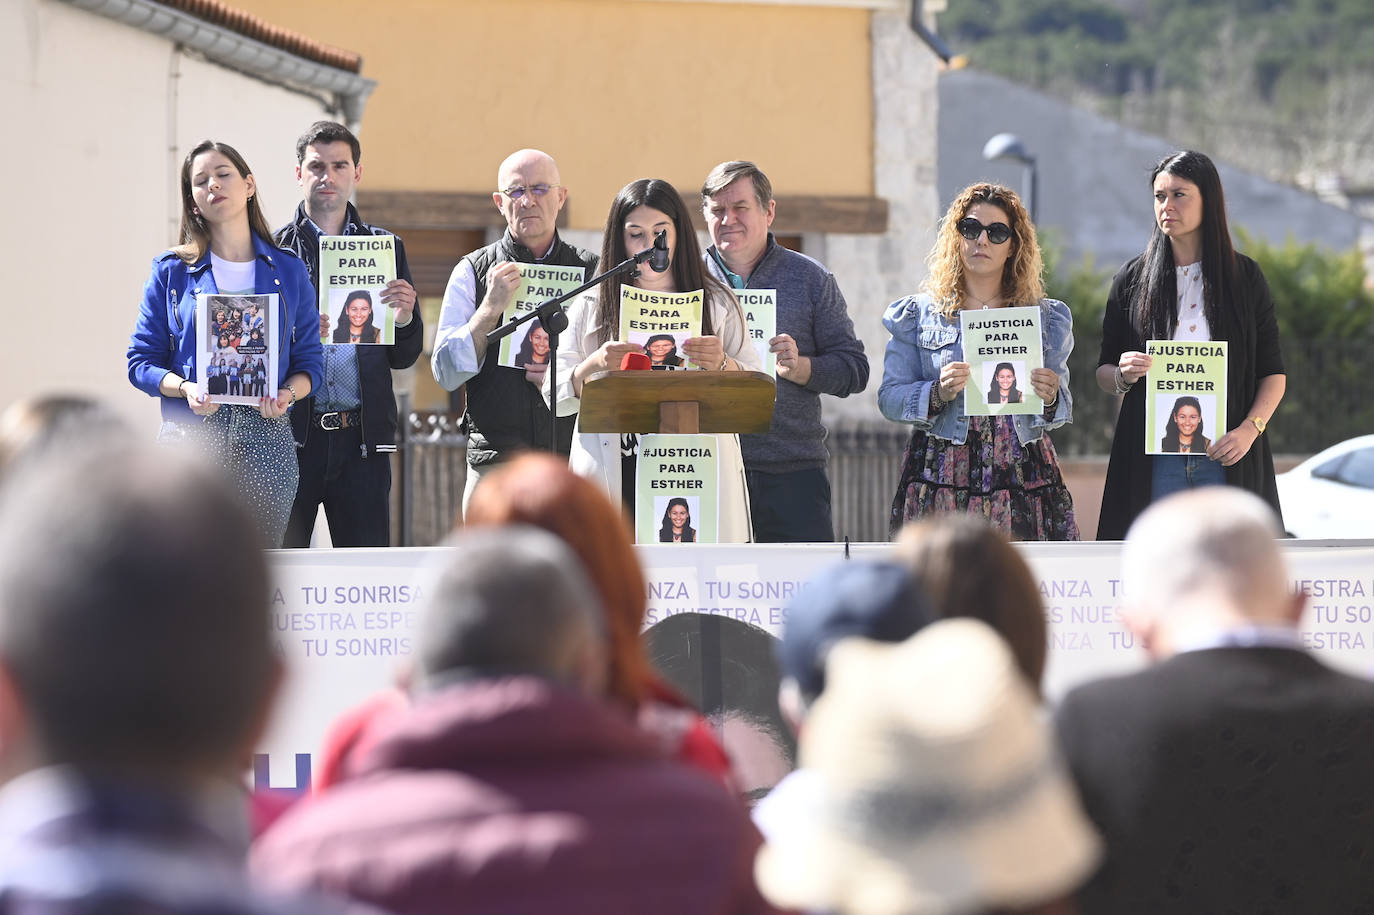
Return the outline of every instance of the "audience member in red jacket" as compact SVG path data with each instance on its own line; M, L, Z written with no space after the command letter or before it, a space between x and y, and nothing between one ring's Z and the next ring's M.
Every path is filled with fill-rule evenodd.
M434 579L425 586L412 706L379 721L350 778L291 809L255 847L250 864L258 877L277 887L316 888L406 915L425 913L547 913L651 912L655 915L772 912L753 884L753 859L761 841L742 806L701 771L666 757L660 745L607 697L608 648L602 600L572 551L556 537L527 525L469 531L455 538Z
M633 545L633 536L618 506L598 487L569 469L566 462L548 455L531 454L516 459L483 477L481 488L475 491L465 513L467 527L519 523L542 528L560 538L577 553L601 597L610 645L607 673L609 695L620 703L677 758L730 783L730 763L713 730L691 704L654 672L641 639L648 601L643 572Z

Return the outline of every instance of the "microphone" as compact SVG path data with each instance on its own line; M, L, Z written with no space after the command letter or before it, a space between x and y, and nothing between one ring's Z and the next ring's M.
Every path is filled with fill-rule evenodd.
M652 365L649 356L643 353L630 352L623 355L620 365L620 370L650 370Z
M655 235L654 242L648 262L650 269L656 273L663 273L668 269L670 260L670 253L667 245L666 230L661 230Z

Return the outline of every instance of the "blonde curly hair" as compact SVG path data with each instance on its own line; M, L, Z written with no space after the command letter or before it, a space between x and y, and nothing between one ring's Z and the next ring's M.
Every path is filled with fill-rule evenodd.
M974 205L984 203L999 207L1007 213L1012 236L1008 242L1014 249L1004 266L1001 294L1007 305L1036 305L1044 296L1042 259L1034 226L1017 194L1009 188L991 183L976 183L966 188L955 198L941 222L936 243L927 260L929 274L924 286L946 318L953 319L966 305L962 251L963 240L956 227Z

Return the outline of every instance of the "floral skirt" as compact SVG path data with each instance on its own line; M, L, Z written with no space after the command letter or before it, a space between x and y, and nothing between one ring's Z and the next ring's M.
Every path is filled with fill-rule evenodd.
M894 535L906 521L943 512L979 513L1014 540L1037 541L1080 540L1070 493L1063 481L1052 442L1046 433L1037 441L1021 445L1011 417L970 417L966 444L956 444L918 429L913 432L904 456L901 476L890 514L890 532Z

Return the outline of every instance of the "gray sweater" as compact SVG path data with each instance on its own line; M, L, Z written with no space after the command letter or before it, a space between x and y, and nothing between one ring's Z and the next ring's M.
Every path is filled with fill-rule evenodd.
M748 289L777 289L777 334L787 333L796 341L800 354L811 358L812 375L804 387L779 377L774 412L769 434L739 435L745 468L770 474L825 467L828 459L819 393L844 397L866 388L870 369L861 341L855 336L853 324L833 274L817 261L777 244L771 232L763 258L743 285ZM730 286L730 282L713 245L704 256L708 271Z

